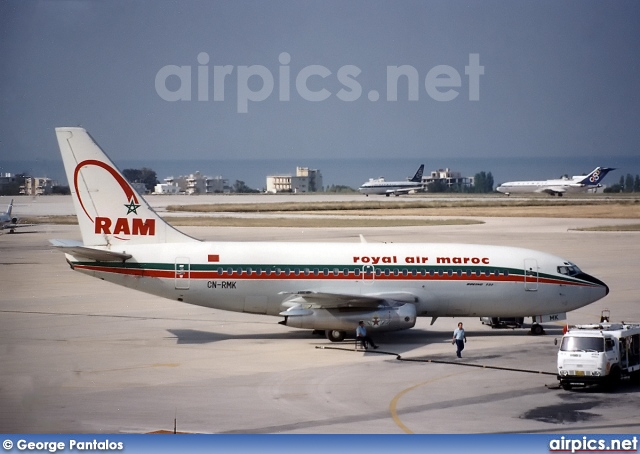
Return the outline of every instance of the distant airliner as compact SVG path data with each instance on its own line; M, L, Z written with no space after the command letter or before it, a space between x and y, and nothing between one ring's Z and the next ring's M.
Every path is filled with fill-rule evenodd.
M551 180L537 181L517 181L502 183L496 190L507 195L514 193L545 193L555 196L561 196L565 193L585 192L602 187L601 182L608 172L615 168L598 167L586 176L574 176L571 178L564 178Z
M354 332L360 319L372 330L393 331L414 327L417 316L440 317L517 317L562 314L603 298L610 291L603 282L583 272L573 263L551 254L519 248L470 244L334 243L262 242L203 242L186 235L166 223L133 188L83 128L56 128L56 133L71 191L83 241L51 240L52 244L63 251L72 269L109 282L177 301L216 309L281 317L283 325L304 329L324 331L328 339L335 342Z
M412 178L404 181L385 181L385 178L371 179L362 185L358 190L367 196L370 194L383 194L387 196L393 195L397 196L411 192L415 192L423 189L422 177L424 169L424 164L422 164Z
M18 224L18 218L12 217L13 199L12 199L8 206L7 212L0 213L0 230L4 230L8 229L10 233L14 233L15 229L20 228L34 226L35 224Z

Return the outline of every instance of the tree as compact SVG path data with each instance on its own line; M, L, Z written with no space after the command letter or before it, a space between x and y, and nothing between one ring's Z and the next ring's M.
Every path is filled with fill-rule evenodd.
M640 192L640 175L636 175L634 181L633 192Z
M489 172L487 173L482 171L474 175L474 188L473 192L478 193L487 193L493 191L494 181L492 174Z
M240 180L236 180L233 186L233 192L238 193L256 193L261 192L257 190L249 187L245 184L245 182Z
M494 186L494 179L491 172L488 172L487 175L486 185L485 186L486 192L493 192Z
M356 190L348 186L344 185L330 185L325 188L325 192L332 193L352 193L357 192Z
M68 195L71 194L70 187L65 185L58 185L52 187L52 194Z
M124 169L123 172L124 177L131 183L144 183L147 190L152 191L154 190L155 185L159 183L157 176L155 171L149 168L144 167L140 169Z
M633 190L634 184L634 180L632 175L627 173L624 186L624 191L628 193L632 192Z
M430 192L435 193L439 193L446 192L447 188L446 186L441 179L437 179L427 184L427 191Z
M605 188L603 192L606 193L618 193L622 192L622 187L620 186L621 185L617 183L615 184L614 184Z
M479 192L483 192L482 189L484 188L486 176L484 172L479 172L481 173L476 173L474 177L474 192L479 193Z

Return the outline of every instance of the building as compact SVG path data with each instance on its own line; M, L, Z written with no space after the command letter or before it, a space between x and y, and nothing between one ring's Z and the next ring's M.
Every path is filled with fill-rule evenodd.
M29 195L45 195L53 193L53 186L58 185L55 181L49 178L43 177L25 177L24 182L20 187L20 194Z
M154 190L154 194L165 194L174 195L180 193L180 189L178 185L172 182L170 183L160 183L155 185Z
M266 181L266 191L270 193L288 192L295 193L317 192L322 190L323 185L321 172L316 169L310 169L306 167L296 167L296 176L286 175L275 175L267 176Z
M307 184L309 192L317 192L322 190L323 186L322 176L319 170L315 169L310 169L306 167L296 167L296 176L305 178L309 179Z
M448 168L443 169L439 169L431 172L429 176L424 176L422 180L425 186L434 183L439 183L448 188L452 188L456 187L461 188L468 188L473 186L473 177L462 177L460 172L453 171Z
M5 193L10 194L18 194L21 186L23 185L23 178L19 178L14 175L10 173L2 173L0 176L0 195Z
M139 182L130 182L129 184L131 185L136 192L143 195L147 193L148 191L146 187L145 183Z
M159 194L168 194L185 193L189 195L198 194L227 193L231 191L227 181L222 176L210 177L202 175L198 170L196 172L187 176L180 176L176 178L172 177L168 177L164 179L165 183L156 185L155 192Z

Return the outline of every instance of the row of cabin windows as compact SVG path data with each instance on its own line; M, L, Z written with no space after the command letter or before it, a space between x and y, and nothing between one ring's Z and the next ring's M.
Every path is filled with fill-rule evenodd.
M508 270L480 271L464 270L409 270L405 269L401 270L397 269L391 270L387 268L383 270L376 268L374 273L356 268L352 272L356 277L361 275L370 276L373 274L376 276L431 276L456 276L460 277L464 276L468 277L495 276L509 276ZM279 276L283 274L287 276L293 275L298 276L302 275L307 276L339 276L341 273L347 275L351 272L347 267L342 269L336 268L331 269L327 268L322 269L314 268L269 268L265 269L248 267L235 270L232 268L217 268L218 274L226 274L231 275L237 273L250 275L254 273L260 274L264 273L268 276L272 274Z

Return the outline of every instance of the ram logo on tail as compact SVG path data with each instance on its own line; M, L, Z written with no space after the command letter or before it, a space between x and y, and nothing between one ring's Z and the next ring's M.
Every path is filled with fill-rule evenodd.
M191 242L196 240L178 231L164 221L135 190L87 132L81 128L57 128L56 132L73 197L84 246L105 246L109 248L118 245Z

